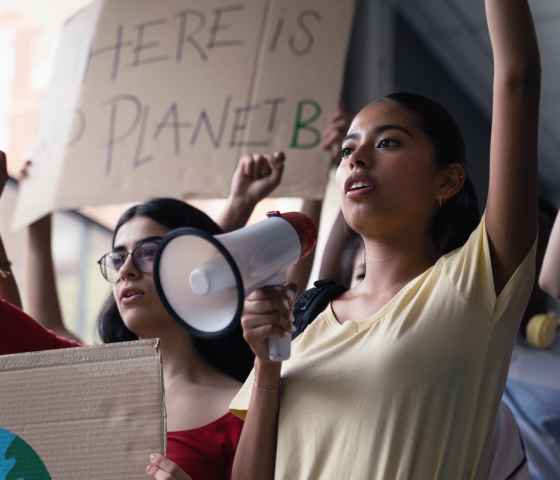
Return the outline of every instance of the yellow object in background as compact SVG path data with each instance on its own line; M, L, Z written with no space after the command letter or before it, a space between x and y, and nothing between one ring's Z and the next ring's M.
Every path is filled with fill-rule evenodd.
M533 347L545 349L550 347L554 342L556 338L556 332L559 325L557 317L551 314L540 314L532 317L529 321L527 325L526 335L528 343Z

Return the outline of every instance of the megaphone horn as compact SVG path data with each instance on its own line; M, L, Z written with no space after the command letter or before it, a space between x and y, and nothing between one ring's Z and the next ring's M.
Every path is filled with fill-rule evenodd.
M227 335L237 327L242 312L244 297L258 288L269 285L278 285L285 282L287 267L312 251L316 243L317 233L316 227L308 217L298 212L281 213L272 211L265 220L229 233L213 236L201 230L186 228L174 230L164 237L155 258L154 273L156 287L164 305L174 318L193 335L208 338ZM289 337L270 342L270 355L272 360L281 360L289 357Z

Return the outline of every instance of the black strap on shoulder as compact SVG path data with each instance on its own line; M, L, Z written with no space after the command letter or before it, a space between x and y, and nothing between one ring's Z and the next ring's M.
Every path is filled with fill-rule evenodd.
M307 290L298 297L293 308L294 320L296 330L292 336L295 338L304 331L307 326L326 308L331 300L339 295L347 289L331 280L319 280L314 283L314 287Z

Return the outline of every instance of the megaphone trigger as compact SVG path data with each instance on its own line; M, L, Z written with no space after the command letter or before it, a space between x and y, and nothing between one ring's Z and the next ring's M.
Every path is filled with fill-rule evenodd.
M269 359L273 361L283 361L289 359L291 352L291 337L285 336L275 336L269 338L268 341ZM276 286L280 287L283 286L287 279L285 271L281 271L268 280L263 282L265 286Z

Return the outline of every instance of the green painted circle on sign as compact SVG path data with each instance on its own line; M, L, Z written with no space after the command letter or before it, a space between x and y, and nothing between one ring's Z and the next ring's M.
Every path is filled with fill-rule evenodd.
M48 472L44 463L32 447L21 438L8 430L0 428L0 480L52 480Z

